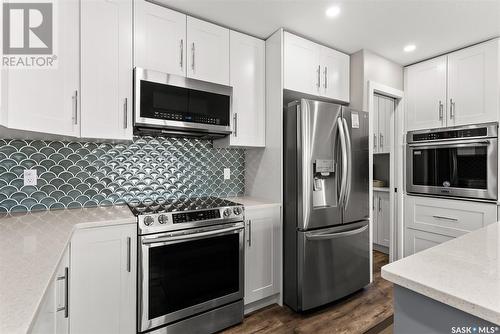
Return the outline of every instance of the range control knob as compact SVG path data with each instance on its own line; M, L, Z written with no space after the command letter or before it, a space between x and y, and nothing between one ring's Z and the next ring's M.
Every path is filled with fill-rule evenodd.
M158 218L158 222L161 224L165 224L168 223L168 216L163 214L161 214Z
M239 207L234 207L233 209L233 213L236 215L240 215L242 212L241 208Z
M225 216L226 218L230 216L231 214L231 209L227 208L223 211L224 218Z
M144 223L144 225L149 226L153 224L154 222L154 218L150 216L146 216L143 221Z

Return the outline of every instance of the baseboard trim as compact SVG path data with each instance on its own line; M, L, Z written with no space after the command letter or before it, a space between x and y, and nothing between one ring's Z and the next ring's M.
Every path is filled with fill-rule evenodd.
M280 293L273 295L265 298L245 305L244 308L244 314L245 316L258 310L273 304L279 304L280 300Z

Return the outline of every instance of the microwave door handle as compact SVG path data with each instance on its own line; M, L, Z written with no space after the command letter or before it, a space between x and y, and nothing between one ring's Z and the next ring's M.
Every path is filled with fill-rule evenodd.
M186 240L190 240L197 239L209 236L213 236L227 233L244 229L245 228L241 226L233 227L213 230L211 231L195 233L185 235L173 236L161 237L149 238L142 240L142 244L146 245L151 244L162 243L174 241Z

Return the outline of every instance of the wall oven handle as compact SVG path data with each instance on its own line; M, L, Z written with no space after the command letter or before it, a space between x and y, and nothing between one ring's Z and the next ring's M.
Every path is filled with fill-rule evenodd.
M479 145L487 145L491 144L491 142L487 140L475 140L467 141L469 140L461 141L454 140L452 141L432 142L412 143L408 144L408 146L413 147L429 147L450 145L466 145L468 146L481 144Z
M192 234L175 236L159 237L147 239L142 240L142 244L146 245L148 244L152 244L166 242L184 240L197 239L201 237L211 236L230 232L245 229L241 226L237 226L233 227L213 230L205 232L193 233Z
M306 234L306 239L309 240L325 240L339 238L343 237L350 236L361 233L367 230L369 226L370 225L367 225L360 228L355 229L342 232L331 233L317 234Z

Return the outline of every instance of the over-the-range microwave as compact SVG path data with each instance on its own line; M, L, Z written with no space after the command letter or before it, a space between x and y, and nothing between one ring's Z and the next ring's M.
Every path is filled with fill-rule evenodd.
M232 92L232 87L188 78L140 68L134 68L134 134L180 136L207 138L221 138L231 133L230 125Z

